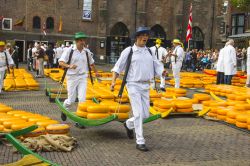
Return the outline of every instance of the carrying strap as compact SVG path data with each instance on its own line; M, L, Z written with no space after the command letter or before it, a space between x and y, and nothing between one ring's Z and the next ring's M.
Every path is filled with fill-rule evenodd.
M63 75L60 82L62 85L66 76L66 74L68 70L68 68L65 68L64 71ZM69 65L71 61L74 50L72 49L69 55L69 58L67 64Z
M9 74L10 74L10 70L9 66L8 59L6 52L4 51L6 62L7 69Z
M87 50L86 53L87 61L89 73L91 81L92 86L94 84L92 75L91 70L89 58Z
M156 47L156 51L155 54L158 60L159 60L159 57L158 48L159 47L155 46Z
M126 86L127 81L126 81L128 73L131 63L133 52L132 46L131 49L127 59L127 62L124 75L121 86L119 91L118 96L120 99L122 96L122 94L124 90L125 84ZM152 55L152 53L150 49L148 48L149 53Z

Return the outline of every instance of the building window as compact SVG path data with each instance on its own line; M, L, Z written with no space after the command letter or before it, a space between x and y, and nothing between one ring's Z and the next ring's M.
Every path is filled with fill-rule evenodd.
M33 28L36 29L40 29L41 27L41 21L40 17L36 16L34 17L33 18Z
M232 15L232 35L240 34L244 33L245 21L245 15L243 14L234 14L236 15Z
M46 29L50 29L53 30L54 28L54 19L52 17L48 17L46 21Z

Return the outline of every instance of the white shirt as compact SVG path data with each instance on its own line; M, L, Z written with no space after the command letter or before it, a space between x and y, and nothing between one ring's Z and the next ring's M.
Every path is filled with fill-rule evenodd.
M5 51L6 52L4 53L5 52L0 52L0 71L5 71L7 69L6 58L5 54L6 53L8 61L9 66L10 65L14 65L14 62L9 53Z
M250 63L250 45L247 49L247 62Z
M218 59L217 64L216 71L220 72L224 72L224 63L223 59L224 61L225 48L226 47L223 48L220 50Z
M178 45L179 46L176 46L173 52L173 54L176 54L177 55L176 60L176 62L182 62L184 57L184 51L182 47ZM171 60L172 64L175 63L175 56L171 56Z
M163 72L164 68L163 67L157 59L155 55L151 55L147 47L138 47L134 44L133 48L132 46L133 53L131 61L131 64L128 72L127 81L128 83L133 82L148 82L154 78L154 74L158 76L161 76ZM119 58L114 67L111 71L119 74L125 70L127 63L128 56L131 50L131 47L127 47L127 48L123 50Z
M226 45L224 57L223 59L224 65L224 74L227 75L232 75L236 74L237 71L236 70L237 61L236 60L236 53L235 49L232 45L228 45L227 47Z
M55 54L55 58L59 59L59 57L60 59L63 53L63 49L61 47L57 47L59 48L56 48Z
M78 49L73 49L74 51L72 55L72 58L70 64L73 64L77 66L77 68L75 69L68 69L67 74L68 75L82 75L87 73L88 71L88 64L87 62L86 51L84 50L83 49L81 53ZM72 49L70 48L68 48L68 49L64 51L60 59L59 58L59 62L61 61L66 63L68 62L70 53ZM88 52L88 54L90 65L94 63L94 61L90 54Z
M163 59L167 54L167 50L164 48L160 46L159 48L158 46L158 58L157 58L159 61L163 61ZM153 54L157 57L156 46L151 47L150 50L152 51L152 55Z
M37 52L37 48L35 47L33 47L32 50L32 56L33 58L36 57L35 53Z

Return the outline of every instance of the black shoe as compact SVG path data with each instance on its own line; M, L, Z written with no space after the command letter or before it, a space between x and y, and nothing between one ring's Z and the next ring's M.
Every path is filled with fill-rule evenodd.
M124 126L126 130L128 138L131 139L135 138L134 137L134 133L133 130L129 129L126 124L126 122L124 122Z
M84 129L86 128L78 123L75 123L75 127L82 129Z
M164 88L160 88L161 91L166 92L166 89Z
M67 116L63 113L61 113L61 117L62 121L66 121L67 120Z
M136 149L137 149L141 151L144 151L145 152L150 150L145 146L147 145L144 144L138 144L136 145Z

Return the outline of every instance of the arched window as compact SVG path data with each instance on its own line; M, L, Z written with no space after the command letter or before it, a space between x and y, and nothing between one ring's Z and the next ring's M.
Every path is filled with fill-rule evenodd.
M34 16L33 19L33 28L36 29L40 29L41 27L41 20L39 16Z
M198 27L193 27L192 30L192 38L193 48L200 49L204 49L204 34L203 34L201 29Z
M151 29L152 33L152 38L159 38L166 39L166 34L164 29L163 28L163 27L158 24L154 25Z
M48 17L46 21L46 29L50 29L53 30L54 28L54 19L52 17Z
M111 35L112 36L124 36L128 37L129 35L129 31L127 27L124 23L120 22L116 23L112 28L110 33Z

